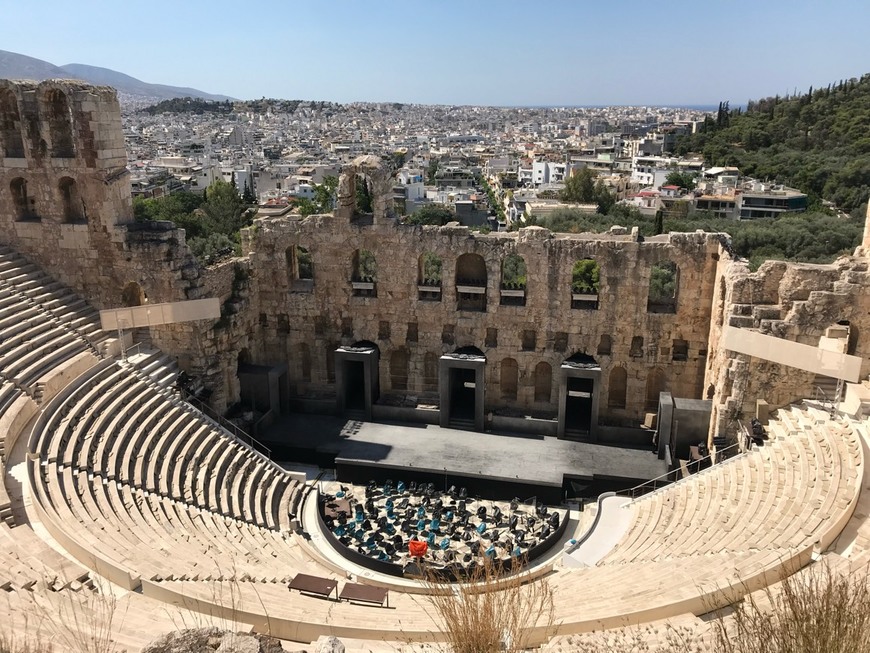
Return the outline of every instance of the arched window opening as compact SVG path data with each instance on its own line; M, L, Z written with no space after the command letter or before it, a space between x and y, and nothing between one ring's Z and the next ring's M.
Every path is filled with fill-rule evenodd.
M424 359L423 382L423 392L438 392L439 384L439 380L438 376L439 372L438 365L439 356L432 352L426 352Z
M62 177L59 183L63 216L64 223L79 223L86 222L86 214L84 205L79 194L76 182L72 178L66 177Z
M597 348L597 355L602 356L610 356L612 351L612 338L606 334L602 334Z
M443 263L441 258L436 254L432 252L425 252L418 258L418 299L422 301L441 301L442 272Z
M390 363L390 377L392 390L397 391L407 391L408 387L408 377L409 355L407 350L403 349L398 349L391 352Z
M502 399L512 401L517 399L518 378L518 366L517 361L511 358L506 358L501 361L500 370L500 381L501 395Z
M352 220L356 222L369 223L373 221L374 206L373 195L373 185L371 179L367 176L363 174L356 174L353 180L354 202L354 208L352 216Z
M658 407L660 393L665 391L665 380L664 373L658 369L654 369L649 374L646 385L645 402L645 410L649 412L657 411Z
M617 408L621 409L626 407L627 385L627 370L623 367L616 367L611 370L609 379L608 392L608 406L612 408Z
M15 95L8 89L2 89L0 93L0 136L2 140L4 156L11 158L21 158L25 157L18 104Z
M70 109L66 95L61 90L53 89L46 95L48 112L49 132L51 143L51 156L59 158L71 158L75 156L73 130Z
M671 261L659 262L651 268L647 310L651 313L676 313L679 276L678 266Z
M502 260L500 294L500 301L501 305L525 306L526 301L527 271L524 259L520 256L516 254L509 254Z
M374 255L368 250L355 250L352 261L352 272L351 283L354 296L361 297L377 297L377 264Z
M39 220L35 210L35 201L28 196L27 183L25 179L21 178L15 178L10 182L10 187L16 218L19 221L34 221Z
M537 364L534 373L534 402L550 402L552 389L552 368L550 364L542 361Z
M572 269L571 288L571 309L592 310L597 310L599 306L600 274L600 266L595 260L586 258L575 262Z
M457 296L457 309L471 311L486 311L486 303L487 273L485 261L480 255L469 253L460 256L457 260L455 281Z
M304 382L311 382L311 359L310 348L307 343L300 343L298 346L298 353L299 375L300 380Z
M122 290L121 300L125 307L134 307L144 305L147 301L147 297L141 286L136 282L131 281L126 284Z

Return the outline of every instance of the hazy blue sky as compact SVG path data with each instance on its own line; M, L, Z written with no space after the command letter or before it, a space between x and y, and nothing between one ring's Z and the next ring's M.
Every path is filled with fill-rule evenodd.
M632 0L414 1L372 0L244 1L4 0L0 12L0 48L40 58L55 64L82 63L115 69L146 81L185 86L241 98L271 97L349 101L357 100L499 105L708 104L728 99L735 105L750 99L820 85L870 72L870 0L725 0L640 2Z

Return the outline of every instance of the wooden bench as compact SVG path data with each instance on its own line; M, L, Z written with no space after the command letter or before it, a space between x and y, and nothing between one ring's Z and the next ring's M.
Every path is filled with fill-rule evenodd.
M358 602L375 603L383 607L389 608L389 592L386 588L354 583L346 583L339 594L339 599L354 602Z
M298 573L289 584L289 589L298 591L302 593L312 594L328 599L334 591L335 593L338 600L337 590L338 582L332 579L325 578Z

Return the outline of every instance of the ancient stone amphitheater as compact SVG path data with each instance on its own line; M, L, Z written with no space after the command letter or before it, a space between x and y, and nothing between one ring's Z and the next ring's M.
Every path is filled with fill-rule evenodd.
M159 634L185 626L218 623L305 644L335 634L353 651L445 639L422 583L378 574L341 561L317 546L313 485L289 473L180 398L173 385L179 364L221 384L214 396L225 403L239 388L224 362L237 357L240 346L255 346L250 323L261 321L259 301L239 289L234 267L200 271L185 250L183 232L140 230L131 225L118 104L110 89L57 81L40 84L0 82L4 153L0 188L0 426L0 607L6 632L62 642L57 632L108 630L119 649L137 650ZM717 250L706 314L705 360L698 366L714 389L711 440L724 435L737 410L763 396L777 408L769 418L767 443L644 495L605 498L570 564L558 553L534 562L530 583L549 583L554 599L554 622L526 624L531 644L569 650L576 634L643 623L652 641L671 623L701 633L710 628L706 615L745 594L776 586L784 577L825 563L844 574L870 563L870 475L865 464L870 435L866 420L831 411L810 399L813 380L717 347L723 323L814 344L830 323L849 319L854 333L867 334L867 262L862 251L831 266L769 265L754 273ZM130 280L137 280L155 302L216 296L229 305L221 326L177 325L152 329L153 348L125 359L123 334L102 332L97 309L121 305ZM298 573L389 588L389 609L347 601L331 601L287 589ZM72 179L88 214L65 217L64 200ZM63 152L63 122L74 125L73 152ZM849 348L865 360L869 344L860 337ZM249 253L250 276L264 276Z

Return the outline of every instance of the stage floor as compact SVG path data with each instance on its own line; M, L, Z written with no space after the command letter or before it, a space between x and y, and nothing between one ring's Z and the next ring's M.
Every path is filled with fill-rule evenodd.
M557 439L552 437L468 431L416 423L374 423L320 415L296 414L284 417L260 434L260 440L274 450L273 458L292 460L303 450L316 453L323 459L335 458L344 461L399 469L408 468L421 471L438 472L446 470L455 475L561 487L565 479L613 481L626 478L628 488L635 481L654 478L667 472L666 464L652 452Z

